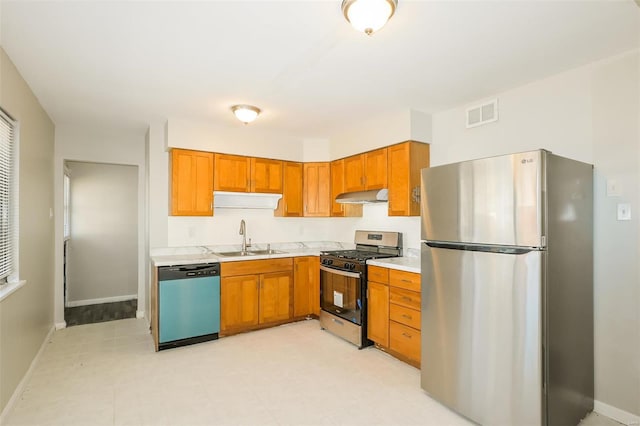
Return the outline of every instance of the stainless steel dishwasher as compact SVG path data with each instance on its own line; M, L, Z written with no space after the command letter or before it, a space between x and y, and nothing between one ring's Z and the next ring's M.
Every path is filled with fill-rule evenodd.
M159 350L217 339L220 328L220 263L215 263L158 267L158 312Z

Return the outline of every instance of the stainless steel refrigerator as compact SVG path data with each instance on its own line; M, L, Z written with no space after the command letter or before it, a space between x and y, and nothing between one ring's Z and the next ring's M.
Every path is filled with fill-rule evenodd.
M422 334L421 386L429 395L460 414L480 424L492 425L576 425L593 407L593 169L591 165L561 157L544 150L539 150L422 169L421 194Z

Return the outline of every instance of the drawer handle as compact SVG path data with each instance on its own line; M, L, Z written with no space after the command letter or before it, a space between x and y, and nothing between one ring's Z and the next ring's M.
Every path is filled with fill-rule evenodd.
M412 298L411 297L403 296L402 295L402 299L408 301L412 301Z
M408 283L412 283L412 280L407 279L403 279L400 281Z
M412 337L411 335L403 332L402 335L407 338L411 339Z
M412 319L411 315L403 314L402 313L402 317L408 319Z

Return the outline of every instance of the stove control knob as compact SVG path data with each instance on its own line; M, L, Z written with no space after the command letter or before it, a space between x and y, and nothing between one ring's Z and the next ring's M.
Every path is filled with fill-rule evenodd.
M333 260L329 259L323 259L322 262L322 264L327 265L331 265L333 264Z
M350 270L353 270L355 268L355 264L353 263L348 263L344 265Z

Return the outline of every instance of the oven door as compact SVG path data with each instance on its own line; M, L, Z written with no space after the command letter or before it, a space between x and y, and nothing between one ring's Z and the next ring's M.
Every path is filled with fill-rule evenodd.
M363 305L362 294L362 277L360 272L349 272L335 269L322 265L320 267L320 298L322 310L333 314L358 325L362 325L362 309Z

